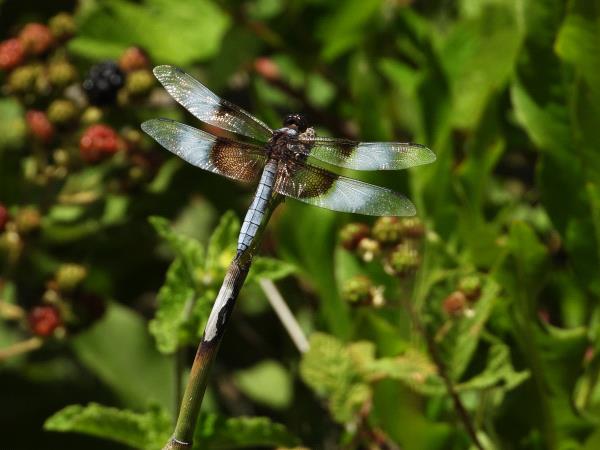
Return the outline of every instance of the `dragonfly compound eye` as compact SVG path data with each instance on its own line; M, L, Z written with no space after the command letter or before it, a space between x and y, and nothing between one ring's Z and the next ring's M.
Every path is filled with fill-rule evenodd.
M284 121L284 126L288 127L292 126L296 127L299 133L303 132L307 129L308 125L307 121L304 115L295 113L297 114L291 114L287 116Z

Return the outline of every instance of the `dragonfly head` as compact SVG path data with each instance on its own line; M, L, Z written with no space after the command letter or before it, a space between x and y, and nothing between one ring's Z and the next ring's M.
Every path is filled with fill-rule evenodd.
M296 129L299 133L303 133L307 129L308 125L307 121L305 116L301 114L296 113L294 114L290 114L286 116L284 122L284 126L287 127Z

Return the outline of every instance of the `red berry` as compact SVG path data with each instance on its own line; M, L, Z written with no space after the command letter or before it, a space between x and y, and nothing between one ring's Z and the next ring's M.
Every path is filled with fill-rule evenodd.
M30 131L36 138L45 143L51 141L54 135L54 127L48 118L45 112L37 110L29 110L26 114L26 122Z
M28 313L28 321L31 331L38 336L47 337L53 334L56 328L60 326L62 322L59 312L54 306L36 306Z
M37 23L29 23L20 32L19 37L27 53L34 55L40 55L46 52L54 43L54 38L50 29L45 25Z
M259 57L254 62L254 68L257 73L263 77L269 80L275 80L280 78L280 72L279 68L275 62L271 58L265 57Z
M467 299L465 295L460 291L454 291L444 299L443 304L443 308L446 313L451 316L457 316L461 315L464 311L467 305Z
M128 47L119 59L118 65L122 71L128 72L148 68L150 63L147 54L141 48L137 47Z
M20 40L13 38L0 43L0 69L5 70L10 70L14 68L22 63L24 58L24 48Z
M7 208L1 203L0 204L0 231L3 231L7 222L9 218L9 216Z
M115 153L123 147L122 142L118 134L109 126L99 124L88 127L80 139L80 153L83 159L88 162L97 162Z

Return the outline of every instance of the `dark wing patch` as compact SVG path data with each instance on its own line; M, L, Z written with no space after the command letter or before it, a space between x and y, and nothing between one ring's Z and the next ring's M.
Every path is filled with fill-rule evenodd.
M155 67L153 71L156 77L174 99L188 110L201 121L228 131L266 142L272 136L272 130L264 123L241 108L219 97L187 73L173 66L163 65Z
M309 204L336 211L378 216L411 216L415 214L415 207L406 197L391 190L338 175L323 169L293 160L289 160L281 163L275 187L276 192L289 197L295 198Z
M264 150L261 147L224 138L216 137L190 126L168 119L153 119L142 123L142 129L165 148L191 164L197 167L234 179L242 181L257 181L267 160Z
M305 146L306 150L311 157L324 162L341 167L357 170L398 170L433 162L436 158L434 153L424 145L409 143L363 142L340 139L320 137L303 137L299 139Z

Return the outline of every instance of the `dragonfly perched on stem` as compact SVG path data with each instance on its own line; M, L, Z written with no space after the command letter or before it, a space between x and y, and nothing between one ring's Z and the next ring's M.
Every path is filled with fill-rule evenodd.
M285 117L282 128L274 130L241 108L219 97L189 75L174 66L159 66L154 69L155 75L172 97L201 121L231 133L249 138L252 142L214 135L175 121L166 119L153 119L142 123L142 129L165 148L195 166L239 181L258 182L258 187L240 230L236 255L229 268L208 319L192 368L181 406L174 434L164 449L189 449L192 445L193 434L208 378L208 374L238 294L248 273L251 262L271 213L286 196L319 207L339 211L378 216L410 216L415 214L415 207L406 197L393 191L336 174L315 164L322 163L357 170L398 170L435 161L435 154L423 145L407 143L358 142L344 139L318 137L301 114L291 114Z

